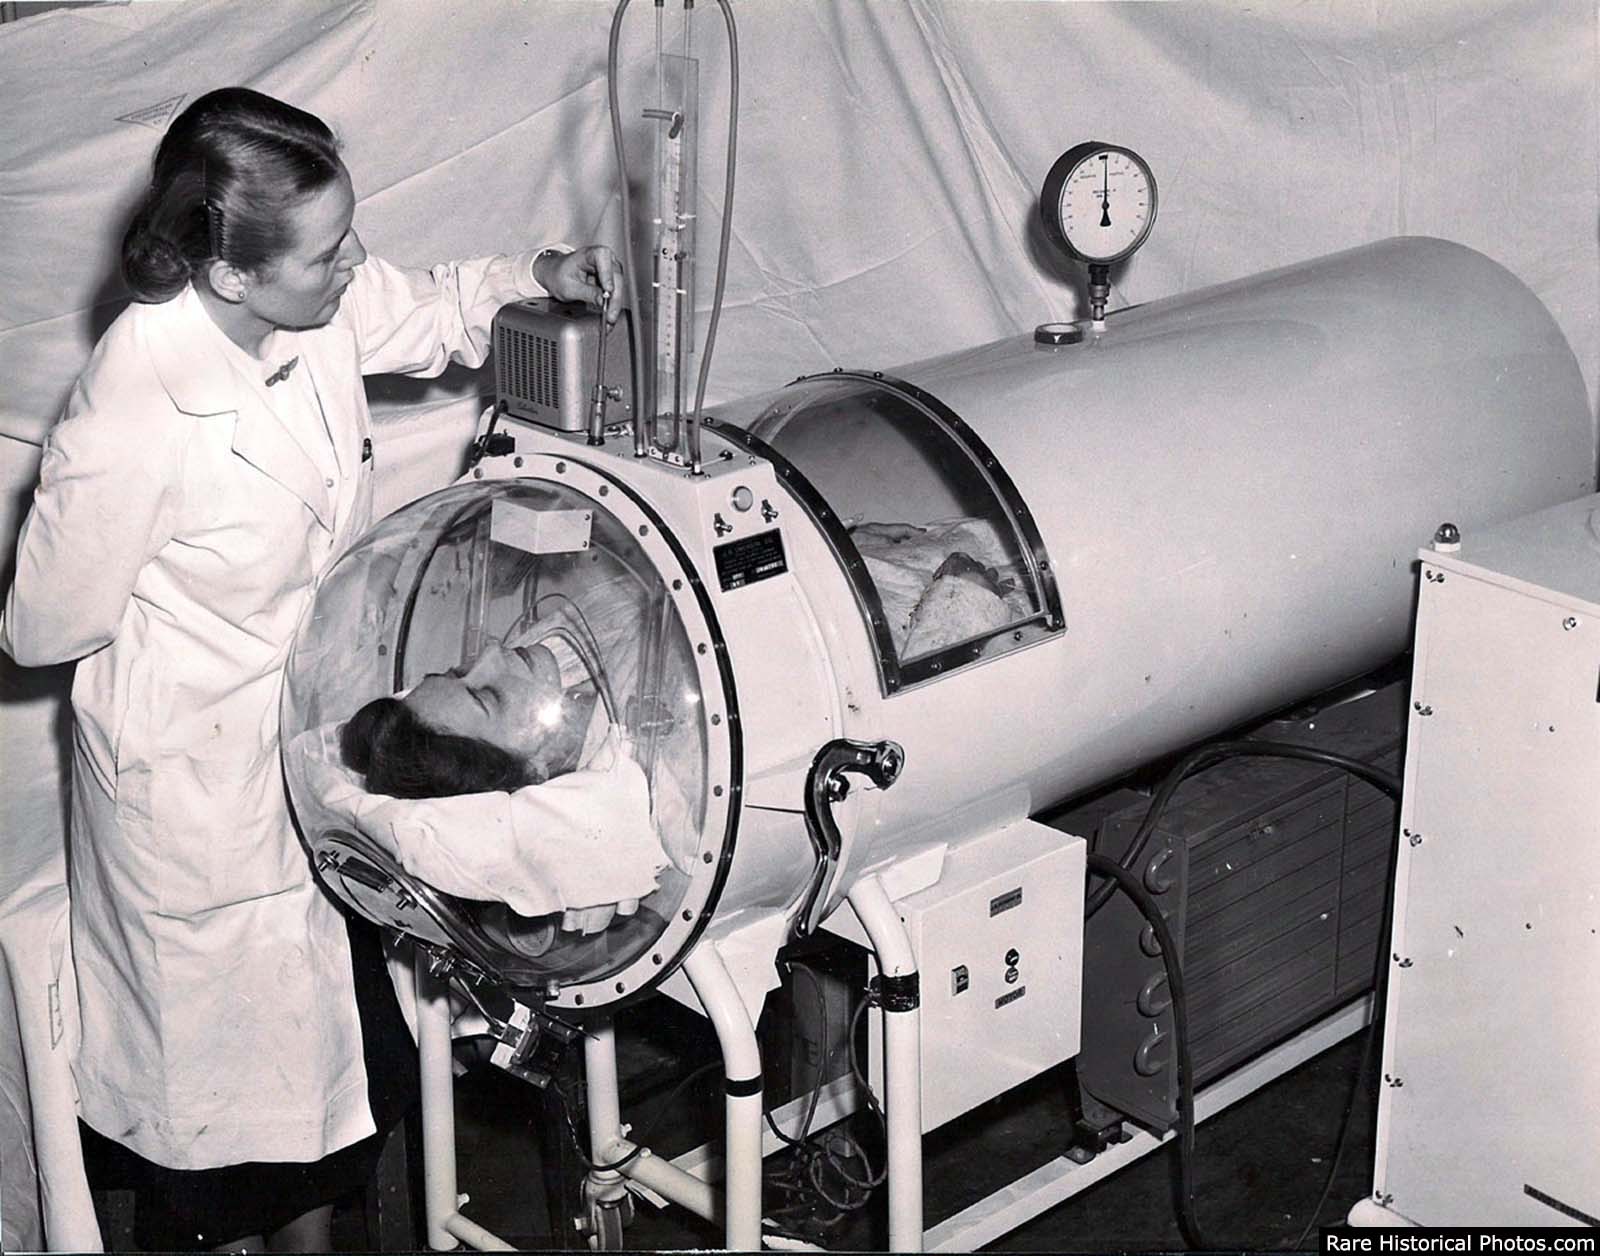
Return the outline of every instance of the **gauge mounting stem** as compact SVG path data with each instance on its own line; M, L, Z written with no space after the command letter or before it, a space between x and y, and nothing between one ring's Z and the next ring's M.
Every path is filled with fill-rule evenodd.
M1103 323L1110 292L1109 265L1104 263L1091 263L1089 267L1089 293L1092 321L1097 324Z

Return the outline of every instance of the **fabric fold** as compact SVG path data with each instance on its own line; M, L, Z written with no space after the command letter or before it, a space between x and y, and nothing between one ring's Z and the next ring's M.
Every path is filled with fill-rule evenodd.
M492 792L411 801L367 792L358 776L338 760L336 726L307 730L285 749L291 774L298 774L324 812L312 822L321 827L350 826L390 851L408 873L444 893L476 901L503 902L520 915L531 917L645 897L656 887L657 875L668 862L652 820L650 793L644 773L613 730L585 768L510 793Z

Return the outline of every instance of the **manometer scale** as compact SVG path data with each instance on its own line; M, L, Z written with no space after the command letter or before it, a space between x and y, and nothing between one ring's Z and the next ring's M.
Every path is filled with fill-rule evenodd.
M684 441L683 423L693 341L694 206L697 193L697 63L688 57L662 56L663 86L673 107L644 110L645 116L657 122L656 203L653 216L656 238L653 251L654 367L653 407L647 416L652 424L652 449L666 460L682 465L698 459L696 432Z

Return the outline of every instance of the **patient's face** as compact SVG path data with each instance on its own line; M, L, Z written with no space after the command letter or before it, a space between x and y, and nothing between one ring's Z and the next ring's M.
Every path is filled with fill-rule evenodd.
M550 650L540 645L511 650L498 643L490 643L471 667L428 676L403 700L423 723L437 730L489 741L532 763L540 759L559 730L572 722L564 704L559 665Z

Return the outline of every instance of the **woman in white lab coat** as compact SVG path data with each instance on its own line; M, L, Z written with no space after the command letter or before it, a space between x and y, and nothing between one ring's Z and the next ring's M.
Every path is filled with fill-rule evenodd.
M137 298L103 336L48 441L0 627L0 644L23 666L76 659L70 901L83 1038L75 1069L83 1122L118 1146L140 1173L140 1242L162 1246L213 1246L259 1235L281 1250L327 1248L331 1202L367 1177L394 1105L381 1092L405 1089L411 1061L372 939L348 925L316 882L289 815L279 764L278 710L283 668L297 622L332 559L370 525L374 449L361 376L383 372L435 375L451 360L479 366L487 354L489 321L501 303L545 291L568 300L599 300L618 278L610 251L554 249L404 271L367 255L353 226L354 194L330 131L314 116L243 88L203 95L175 120L157 151L149 193L124 242L124 272Z

